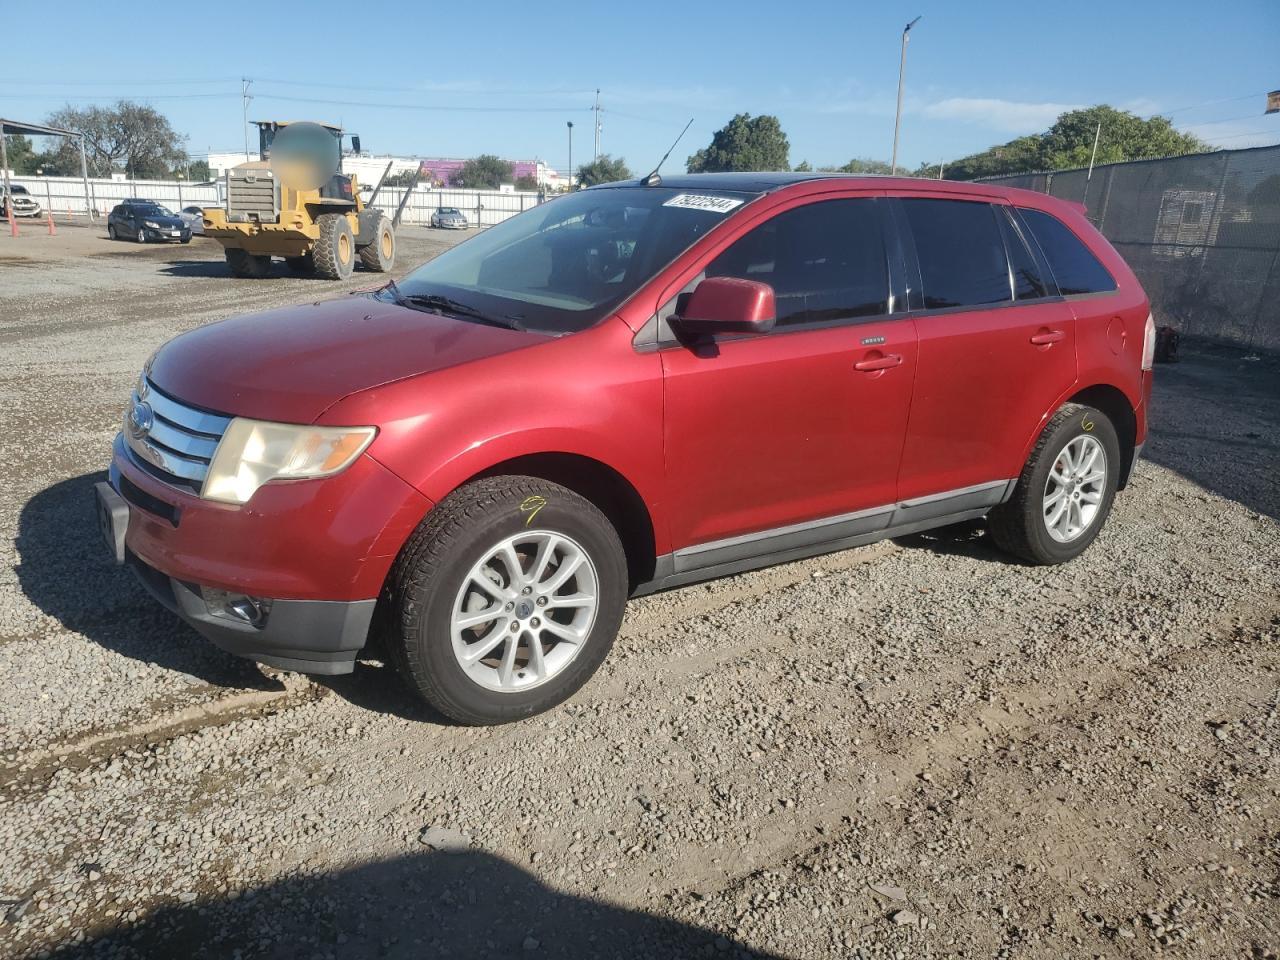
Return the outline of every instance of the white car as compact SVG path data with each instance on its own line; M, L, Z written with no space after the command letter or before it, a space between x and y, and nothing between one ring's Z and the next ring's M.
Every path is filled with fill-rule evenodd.
M10 188L13 196L13 212L16 217L39 217L44 213L41 206L30 194L26 187L18 184L11 184ZM0 217L8 216L8 211L3 184L0 182Z
M203 222L203 208L199 206L188 206L181 209L177 216L189 227L191 235L204 235Z

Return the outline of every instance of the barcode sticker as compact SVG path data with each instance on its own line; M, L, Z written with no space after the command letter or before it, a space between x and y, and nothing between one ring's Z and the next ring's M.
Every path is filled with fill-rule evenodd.
M727 213L743 203L741 199L709 195L689 194L681 193L664 202L663 206L696 209L717 213Z

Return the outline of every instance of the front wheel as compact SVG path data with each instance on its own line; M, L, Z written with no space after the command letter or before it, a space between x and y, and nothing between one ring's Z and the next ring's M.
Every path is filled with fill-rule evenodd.
M616 530L593 504L564 487L531 477L509 476L482 479L455 492L434 508L405 547L392 570L384 600L394 624L386 645L412 688L439 711L460 723L478 725L508 722L546 711L568 698L590 678L610 650L621 621L628 590L626 559Z
M1062 563L1079 556L1095 540L1111 509L1118 482L1121 456L1117 432L1108 417L1098 409L1078 404L1066 404L1049 420L1027 461L1010 500L993 510L988 519L988 528L997 546L1029 562L1042 565Z
M355 237L346 214L332 213L319 216L316 221L319 229L319 237L312 252L312 256L316 273L325 278L343 280L349 278L353 272L355 259Z
M374 240L360 249L359 253L361 261L366 270L374 272L389 272L394 266L396 251L395 235L390 220L381 216L376 227Z

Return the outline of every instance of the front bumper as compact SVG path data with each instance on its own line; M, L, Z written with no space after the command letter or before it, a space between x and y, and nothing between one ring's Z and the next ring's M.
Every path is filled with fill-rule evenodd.
M395 555L432 503L366 454L340 475L320 480L267 484L244 506L219 505L178 489L147 473L117 436L108 482L95 486L99 523L114 560L130 567L153 596L217 646L233 654L286 669L323 674L349 673L367 637L377 597ZM230 617L212 590L271 601L268 612L257 622Z
M152 242L166 241L171 242L182 242L190 239L191 233L188 228L169 228L153 229L144 227L142 232L145 239Z

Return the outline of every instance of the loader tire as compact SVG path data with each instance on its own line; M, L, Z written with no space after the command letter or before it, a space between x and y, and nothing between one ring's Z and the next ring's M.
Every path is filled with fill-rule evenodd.
M329 279L343 280L349 278L353 272L356 253L354 235L346 214L322 214L317 220L320 235L313 252L316 274Z
M388 272L393 268L396 254L396 240L393 228L389 219L385 217L380 217L376 226L374 240L358 250L361 262L365 270L382 273Z
M231 248L225 250L225 257L233 276L240 278L255 279L260 279L268 277L271 271L271 257L263 255L253 255L241 249Z

